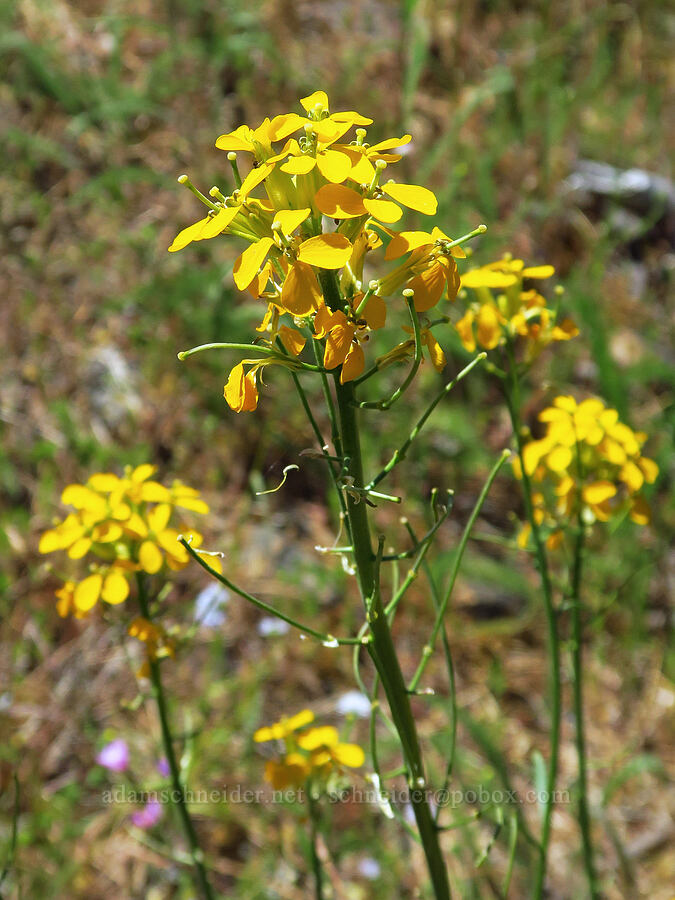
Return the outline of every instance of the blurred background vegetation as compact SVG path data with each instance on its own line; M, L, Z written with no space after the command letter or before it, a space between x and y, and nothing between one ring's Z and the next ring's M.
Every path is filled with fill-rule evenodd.
M229 166L213 142L220 133L296 107L297 99L320 87L328 91L333 109L355 109L376 119L370 140L411 131L415 139L397 177L430 185L439 197L438 225L457 236L486 221L490 231L474 247L480 264L507 250L531 263L552 262L565 289L563 307L579 322L581 337L544 355L533 374L526 413L531 422L553 392L598 393L651 438L645 450L661 464L651 530L625 523L597 537L587 571L589 744L593 806L606 897L671 898L675 855L672 788L675 655L669 647L674 570L672 493L675 190L670 182L673 12L666 2L354 0L0 0L0 223L2 295L0 534L1 637L0 672L0 869L10 844L15 771L20 784L17 852L5 886L13 898L190 897L189 881L174 856L181 839L168 823L142 836L130 830L126 806L103 806L100 793L111 781L93 759L104 740L123 735L132 745L135 784L156 787L157 725L150 704L141 705L120 614L86 624L58 619L54 606L55 579L37 553L36 537L57 513L61 488L92 473L147 461L203 489L212 507L206 544L227 551L228 573L267 599L283 598L295 612L339 631L360 621L351 583L312 551L335 538L320 464L305 460L280 494L254 499L252 491L271 484L313 439L281 373L271 375L257 414L237 416L225 406L221 388L232 360L214 353L179 364L175 352L209 340L250 341L258 309L234 290L230 274L236 243L214 239L171 256L165 251L175 233L201 215L194 198L174 180L185 170L202 189L229 186ZM527 556L511 547L520 512L518 487L506 472L495 485L468 555L449 621L463 711L456 783L531 786L533 751L546 751L546 650L536 574ZM265 632L255 611L231 599L223 626L198 629L167 671L193 788L260 787L264 760L250 738L257 726L308 705L334 721L337 697L353 686L347 655ZM455 489L455 509L434 565L443 572L490 463L511 438L497 389L477 371L432 418L425 438L390 484L406 494L410 518L420 525L431 486ZM302 821L293 808L220 803L195 808L220 891L245 897L307 897ZM374 808L347 803L331 809L336 897L409 897L422 872L418 856L401 853L400 837ZM478 820L452 834L452 858L461 897L490 897L507 855L498 839L473 886L468 876L493 830ZM582 897L573 808L562 805L554 819L550 896ZM368 419L370 466L404 433L415 407L443 376L425 370L418 390L386 417ZM431 622L422 586L409 597L400 633L404 665L413 667ZM184 631L194 622L194 598L206 582L191 568L181 574L166 601L166 620ZM442 666L428 676L438 696L417 706L427 739L440 742L448 714ZM574 790L575 766L570 721L564 721L561 787ZM392 541L404 541L395 510L382 509L379 522ZM453 375L464 357L450 329L441 337ZM527 896L527 866L518 858L512 896ZM367 740L362 722L356 722L351 739ZM623 175L587 166L589 161L613 166ZM537 808L522 811L536 828Z

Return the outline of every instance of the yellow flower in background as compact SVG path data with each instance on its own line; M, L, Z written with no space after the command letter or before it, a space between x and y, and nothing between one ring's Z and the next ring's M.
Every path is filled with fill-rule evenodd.
M608 521L611 517L627 512L636 524L648 524L650 518L649 507L641 492L644 485L654 483L658 474L658 465L640 452L647 435L635 432L619 420L618 412L606 406L600 399L590 398L578 403L572 396L559 396L538 417L546 425L546 434L541 439L531 441L523 448L523 463L526 473L532 480L549 486L550 503L544 492L535 495L535 513L540 524L544 522L551 531L550 539L559 544L559 529L580 513L586 523ZM521 545L526 544L529 532L526 528L519 538ZM516 476L521 477L520 463L515 464Z
M578 335L577 326L568 317L557 322L557 312L549 307L546 299L536 290L523 288L524 279L543 280L553 276L555 269L549 265L526 267L523 261L507 256L500 260L464 273L461 277L461 288L470 290L471 294L465 314L454 324L464 348L473 353L477 347L490 351L510 340L524 342L523 361L530 364L546 346L555 341L566 341Z
M128 626L127 633L145 644L148 658L154 661L161 658L175 656L175 645L172 639L168 637L162 626L152 622L143 617L137 617Z
M254 742L284 741L285 752L281 760L269 760L265 767L265 779L277 790L302 786L309 779L324 781L335 771L339 772L343 766L356 769L365 763L365 755L361 747L355 744L340 742L337 729L332 726L307 727L314 721L314 714L308 708L289 718L283 718L272 725L257 730L254 735Z
M42 534L38 550L44 554L65 550L70 559L77 560L89 555L94 557L88 574L78 582L68 578L57 593L57 611L63 616L70 614L80 617L87 615L100 600L110 605L117 605L125 601L129 593L129 578L134 572L158 573L165 565L172 570L182 569L189 562L189 554L178 540L179 531L169 525L178 507L202 514L208 513L208 507L196 490L176 480L169 489L153 479L157 467L146 464L134 468L128 467L122 477L112 473L96 473L84 484L71 484L62 493L62 502L76 510ZM195 547L200 545L202 537L199 533L185 529ZM220 563L215 558L212 563L218 568Z

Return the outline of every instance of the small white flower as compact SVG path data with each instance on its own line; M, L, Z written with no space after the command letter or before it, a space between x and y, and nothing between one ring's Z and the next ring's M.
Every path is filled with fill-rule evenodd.
M258 632L261 636L266 637L270 636L283 635L287 634L290 629L290 625L285 621L276 617L270 616L260 620L257 627Z
M359 873L364 877L370 880L374 880L380 877L381 873L381 867L375 858L367 857L359 860L358 869Z
M347 715L351 714L363 718L369 717L371 713L371 703L368 697L356 690L350 690L339 697L336 703L336 712L341 715Z
M218 583L213 582L200 591L195 600L195 621L201 626L209 628L216 628L222 625L226 620L226 615L221 608L229 601L230 593Z

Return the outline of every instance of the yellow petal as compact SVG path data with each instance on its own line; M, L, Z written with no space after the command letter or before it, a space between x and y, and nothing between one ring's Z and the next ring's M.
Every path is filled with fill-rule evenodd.
M233 270L233 278L238 289L242 291L246 289L257 274L274 242L272 238L265 237L246 248L236 261Z
M171 497L171 492L165 487L157 482L151 481L147 481L141 486L140 493L140 499L145 502L160 503L165 503L170 501Z
M240 207L229 207L221 210L214 216L208 218L199 235L199 240L209 239L214 237L221 233L232 221L240 211Z
M551 277L555 272L554 266L549 265L541 265L543 266L529 267L522 270L521 276L533 279L545 279Z
M88 612L96 603L100 594L103 581L101 574L93 574L86 578L76 586L73 596L73 601L76 609L82 612Z
M281 303L284 309L297 316L305 316L318 309L322 300L322 296L315 273L311 266L297 260L290 268L283 285L281 296Z
M430 246L433 242L433 238L429 233L422 231L402 231L394 236L389 244L385 253L385 260L390 260L398 258L406 253L424 246Z
M337 745L339 739L337 729L332 726L323 726L314 728L305 734L299 736L297 740L298 745L304 750L311 751L324 747L333 747Z
M358 344L351 344L350 348L345 358L340 377L340 383L344 384L361 375L365 367L365 356L362 347Z
M355 744L345 744L341 743L333 748L332 753L333 759L340 764L353 768L361 767L365 761L365 754L361 747Z
M494 349L499 343L502 332L499 314L495 307L488 303L481 306L477 316L477 323L476 336L479 344L486 349Z
M306 340L297 330L281 325L279 332L279 337L287 351L294 356L298 356L304 348Z
M171 512L171 507L169 503L163 503L150 510L147 515L147 521L150 529L156 534L162 532L166 527L170 518Z
M279 224L284 235L290 236L301 223L305 221L310 214L311 210L310 207L298 210L282 210L276 213L273 224L273 228Z
M473 327L474 316L470 309L460 320L455 323L455 327L458 333L463 346L470 352L476 351L476 344L473 332Z
M140 483L145 481L153 475L156 471L156 466L149 464L142 464L134 469L131 475L131 480L135 483Z
M251 411L257 408L258 394L254 376L244 374L243 364L240 363L233 368L224 389L224 396L231 409L236 412Z
M85 510L95 512L104 511L106 508L106 501L96 493L83 485L72 484L66 487L62 493L61 500L63 504L72 506L79 510Z
M644 475L646 482L649 484L653 483L657 478L659 471L658 465L652 460L642 456L637 462Z
M343 183L350 175L352 166L348 157L339 151L333 150L324 150L317 155L316 163L320 172L327 181L334 183Z
M332 218L341 219L358 217L366 214L363 198L359 193L343 185L333 184L326 184L318 190L315 196L315 203L320 212Z
M313 156L303 154L290 157L284 164L280 166L281 171L291 175L304 175L310 173L315 167L318 161Z
M298 260L309 265L327 269L339 269L348 261L351 256L353 249L351 242L343 235L334 233L332 234L324 234L313 237L303 242L299 247L297 256Z
M251 139L251 129L247 125L242 125L234 131L218 137L215 144L217 148L227 152L232 151L236 152L241 151L252 152L254 149Z
M533 475L542 458L547 452L550 446L547 441L530 441L523 449L523 459L525 471L528 476Z
M409 184L398 184L390 182L382 186L382 190L389 196L398 202L409 208L413 209L428 215L433 215L436 213L438 204L435 195L428 189L420 186Z
M573 455L569 447L563 446L557 446L546 456L546 461L548 468L557 473L562 473L568 468L573 459Z
M426 343L432 363L437 371L442 371L446 364L446 357L439 343L430 332L427 332L426 339Z
M82 537L71 545L68 551L69 558L74 559L80 559L86 555L92 545L92 540L86 537Z
M239 190L241 199L246 198L251 191L263 181L274 167L273 165L266 164L262 164L251 170L243 181Z
M345 314L339 310L332 312L327 306L323 305L318 309L313 321L313 325L316 337L320 339L325 337L333 327L339 324L344 325L347 321Z
M401 208L397 204L391 201L366 198L363 199L363 206L373 218L386 223L394 223L400 220L403 214Z
M631 493L637 492L644 485L644 475L640 468L633 462L629 460L622 468L619 474L620 479L627 485L628 489Z
M362 314L371 330L376 330L384 327L386 320L387 309L385 301L380 297L376 295L372 295L368 301L364 309ZM357 298L353 305L358 306Z
M616 495L616 486L610 482L601 480L585 486L582 491L582 497L585 503L592 505L600 504Z
M168 248L169 252L175 252L182 249L193 241L198 240L203 228L209 223L210 219L207 217L182 230L174 239L172 243Z
M161 569L163 562L162 554L156 544L151 541L144 541L139 550L139 563L142 569L149 574L154 574Z
M129 593L129 586L125 577L118 572L111 572L105 578L101 594L103 600L109 604L116 605L123 602L127 597Z
M500 289L509 287L517 282L517 277L511 274L507 274L495 271L485 268L480 268L464 273L461 277L461 282L462 286L470 288L478 288L483 287Z
M308 113L313 112L319 105L322 109L329 110L329 103L327 94L323 91L317 90L299 101L301 105Z
M332 327L327 337L324 358L324 366L330 370L343 363L350 348L355 331L355 326L348 323L344 318L344 322L340 322Z
M87 485L96 491L103 493L110 493L118 489L120 485L120 480L116 475L109 473L94 473L88 480Z
M288 113L275 116L268 125L268 136L270 141L276 141L281 140L303 127L306 121L305 118L295 113Z

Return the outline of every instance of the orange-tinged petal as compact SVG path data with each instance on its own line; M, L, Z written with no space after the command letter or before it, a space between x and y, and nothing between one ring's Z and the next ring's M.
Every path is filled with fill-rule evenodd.
M457 266L453 259L445 259L446 280L447 284L447 300L451 302L455 300L461 286L461 281Z
M127 597L129 593L129 586L125 577L118 572L111 572L106 577L103 583L101 594L102 599L109 604L116 605L123 602Z
M385 301L377 295L372 295L369 299L362 313L370 329L375 330L382 328L386 322L387 307ZM354 306L358 306L358 298L355 298Z
M446 285L446 270L442 265L435 263L421 274L408 281L407 288L414 290L414 306L416 311L421 312L431 309L439 300Z
M389 196L398 202L409 208L413 209L427 215L434 215L437 210L438 202L433 192L426 188L417 185L407 184L398 184L390 182L382 186L382 190Z
M273 276L273 269L271 264L268 260L257 275L256 274L248 286L247 291L255 298L257 298L266 290L268 282ZM266 328L259 328L258 330L264 331Z
M278 223L284 235L290 236L300 224L306 220L311 212L310 207L298 210L282 210L276 213L273 224L273 229Z
M272 238L265 237L246 248L236 261L233 270L233 278L239 290L245 290L257 274L274 242Z
M651 520L651 511L648 503L641 497L635 497L632 502L629 515L632 521L640 525L648 525Z
M344 384L361 375L365 367L365 356L362 347L358 344L352 344L345 358L340 377L340 383Z
M352 166L348 157L339 151L333 150L324 150L317 155L316 163L321 175L328 181L334 183L343 183L350 175Z
M161 569L163 562L163 558L159 549L155 543L149 540L143 542L139 551L139 563L142 569L149 574L154 574Z
M435 242L429 233L422 231L402 231L394 236L389 244L385 253L385 260L390 260L398 258L406 253L424 246L429 246Z
M353 768L361 767L365 761L365 755L363 749L359 746L355 744L340 743L332 749L332 756L334 760L340 764Z
M298 356L302 351L307 340L296 330L281 324L279 332L279 337L287 351L294 356Z
M344 185L332 184L326 184L318 190L315 196L315 203L320 212L332 218L342 219L358 217L367 214L362 195Z
M297 316L305 316L318 309L322 301L322 296L314 270L309 265L297 260L290 268L283 285L281 296L281 304L284 309Z
M333 326L327 336L324 357L324 366L329 369L332 369L339 365L343 364L352 344L352 340L355 332L355 326L349 323L346 321Z
M101 574L93 574L86 578L76 586L73 596L73 601L76 609L82 612L87 612L95 605L100 595L103 581Z
M303 242L298 249L297 257L300 262L326 269L339 269L348 261L351 256L353 249L351 242L344 235L334 233L315 236Z
M314 317L313 324L316 337L320 339L326 336L334 326L340 324L344 325L347 321L345 314L339 310L332 312L327 306L322 305Z
M438 372L442 371L446 364L446 357L439 343L431 333L427 331L425 337L425 342L428 349L431 361L434 367Z
M224 389L224 396L230 408L237 412L254 410L257 405L258 394L254 377L249 374L245 376L243 364L239 363L232 370Z
M386 223L394 223L400 220L403 214L401 208L395 203L391 201L368 198L363 198L363 206L374 218Z

